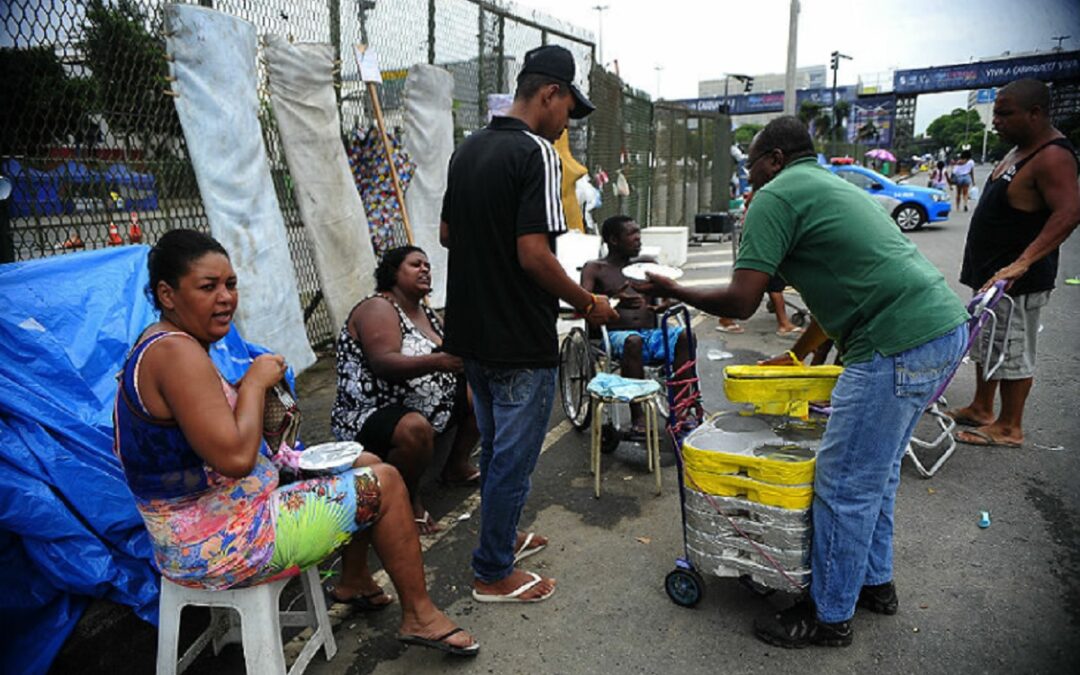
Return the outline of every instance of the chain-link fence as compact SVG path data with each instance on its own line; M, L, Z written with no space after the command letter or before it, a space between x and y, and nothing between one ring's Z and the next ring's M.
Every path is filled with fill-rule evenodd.
M728 186L732 171L730 117L715 113L691 111L675 104L659 103L653 107L653 141L654 155L651 194L650 224L693 228L694 216L698 213L726 211L730 193Z
M50 0L7 0L0 11L0 77L6 92L0 100L0 172L14 181L15 193L0 208L0 261L21 260L128 243L154 243L166 230L183 227L205 230L209 227L169 89L161 0L93 0L57 3ZM377 52L385 81L378 89L388 128L399 133L404 124L404 83L408 69L419 62L439 65L454 74L455 141L487 122L489 94L512 93L525 51L542 44L560 44L573 52L579 67L578 84L600 107L593 117L571 125L571 150L595 175L602 169L612 178L597 218L623 211L645 224L687 224L696 210L716 210L714 168L726 155L726 145L718 145L717 118L664 105L656 115L647 97L624 86L615 76L594 68L592 35L538 13L516 10L485 0L293 0L285 4L262 0L203 0L199 3L253 22L260 34L281 34L299 42L328 42L337 46L341 60L340 103L343 140L367 131L375 119L352 53L352 44L368 44ZM315 265L304 233L270 106L265 70L260 67L260 116L274 185L284 220L311 344L327 345L336 331L321 303ZM403 244L404 233L396 230L393 238Z

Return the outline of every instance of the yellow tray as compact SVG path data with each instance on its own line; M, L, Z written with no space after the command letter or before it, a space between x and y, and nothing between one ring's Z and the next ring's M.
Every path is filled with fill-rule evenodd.
M775 366L741 365L724 368L724 392L731 402L754 404L756 414L783 415L806 418L809 412L808 402L829 400L836 381L843 369L839 366Z
M811 458L799 461L788 461L737 454L726 453L696 448L686 441L683 446L683 457L687 472L695 477L704 473L725 475L744 474L753 479L780 486L804 485L813 484L815 460Z
M744 476L693 471L687 466L684 473L685 482L688 487L711 495L727 497L741 497L755 503L787 509L805 509L811 506L813 498L813 485L784 486L767 484Z

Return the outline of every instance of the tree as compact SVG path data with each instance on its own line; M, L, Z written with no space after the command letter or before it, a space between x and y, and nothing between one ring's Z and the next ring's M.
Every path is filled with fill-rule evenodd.
M750 123L746 123L739 126L734 132L734 139L736 143L741 146L748 146L759 131L763 129L764 125Z
M927 128L926 133L939 147L957 149L964 145L970 145L973 150L981 148L983 133L985 127L976 111L957 108L947 115L942 116L934 120Z
M850 102L843 100L839 100L835 103L834 110L835 123L840 126L844 121L848 119L850 115L851 106Z
M182 132L174 104L162 93L168 86L168 72L164 42L149 32L149 20L135 0L117 0L112 4L106 4L105 0L89 0L86 11L86 25L81 44L87 64L98 84L100 108L112 131L127 138L138 137L145 143L165 143Z
M812 134L816 139L820 140L828 138L833 128L832 114L819 103L807 100L802 102L800 106L798 116L801 121L808 126Z
M4 83L5 95L0 98L0 156L20 155L41 156L46 154L46 147L53 143L66 143L69 136L75 136L77 141L85 135L88 124L87 114L94 96L94 84L90 79L69 77L54 50L48 47L41 46L26 49L0 48L0 82Z

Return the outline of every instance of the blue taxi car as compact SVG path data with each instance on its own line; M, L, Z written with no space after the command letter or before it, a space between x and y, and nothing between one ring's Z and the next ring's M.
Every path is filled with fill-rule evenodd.
M830 163L825 166L834 174L858 187L863 189L877 200L890 214L901 230L907 232L920 229L927 223L947 220L950 212L950 199L948 193L941 190L897 183L877 172L860 166Z

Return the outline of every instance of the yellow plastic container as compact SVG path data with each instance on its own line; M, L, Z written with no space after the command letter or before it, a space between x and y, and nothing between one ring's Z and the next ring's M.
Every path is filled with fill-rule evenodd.
M754 404L756 414L780 415L805 418L809 415L808 402L828 400L838 377L842 372L842 367L833 365L813 366L795 365L787 366L738 365L724 368L724 392L731 402Z
M695 480L705 474L733 475L744 474L750 478L779 486L804 486L813 483L815 461L813 457L805 459L793 459L785 451L786 446L795 450L800 447L793 444L785 446L781 441L777 442L774 453L763 456L752 456L699 449L691 445L688 439L683 445L683 458L687 474L694 476Z
M742 475L720 474L698 471L693 471L687 466L684 472L684 478L687 486L698 491L717 496L745 498L751 502L788 509L805 509L811 506L813 498L813 484L787 486L764 483Z

